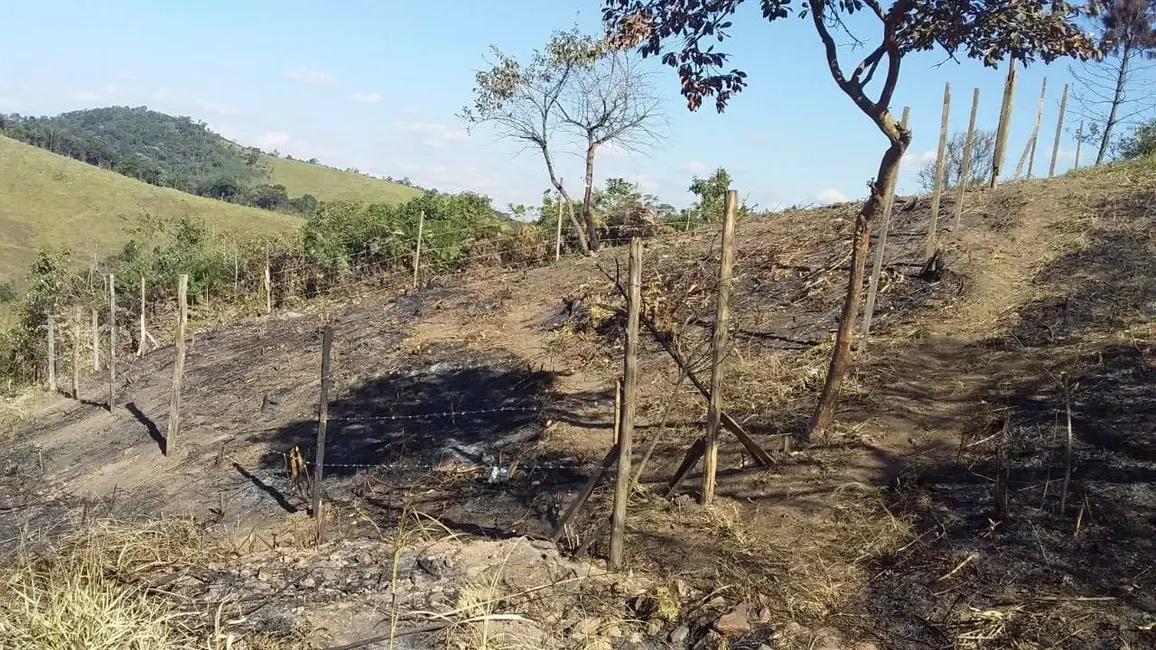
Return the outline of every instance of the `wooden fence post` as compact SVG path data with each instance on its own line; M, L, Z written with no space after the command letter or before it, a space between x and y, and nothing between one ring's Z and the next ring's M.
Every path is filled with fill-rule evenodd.
M421 252L422 240L424 228L424 209L419 214L419 226L417 234L417 238L415 247L413 265L413 288L417 289L419 282L419 276Z
M860 352L866 352L877 294L878 286L881 275L883 259L888 237L889 225L891 219L898 174L896 174L885 191L883 211L873 265L872 272L870 277L861 334ZM902 112L901 122L902 128L906 129L909 121L910 108L905 106Z
M612 519L609 565L612 570L621 569L624 552L624 536L626 512L630 486L633 430L636 404L637 360L638 337L641 302L641 276L642 254L641 240L633 237L630 244L628 316L623 368L623 394L618 445L619 449Z
M98 310L94 307L91 312L92 348L92 372L97 374L100 370L100 344L99 321Z
M166 456L171 456L175 450L175 442L179 434L181 397L182 393L183 375L186 358L186 328L188 308L187 303L188 274L180 274L178 282L178 317L175 336L176 355L173 372L169 419L165 437L165 447L164 452Z
M1049 178L1054 176L1062 135L1063 124L1065 119L1066 107L1069 89L1069 85L1065 84L1063 88L1053 145L1048 174Z
M146 347L147 332L146 327L146 282L142 273L140 279L140 295L139 334L139 344L136 356L141 356L145 353Z
M978 86L973 92L973 100L970 114L968 131L966 137L958 182L959 184L952 230L957 232L960 225L967 187L970 183L971 175L970 170L973 144L980 93Z
M324 475L325 452L328 417L328 397L330 381L330 365L333 330L331 323L326 323L323 333L322 352L321 382L319 399L317 437L315 457L315 468L313 480L312 508L317 526L316 530L317 542L321 542L324 528L323 523L321 496L321 488Z
M556 211L557 222L556 225L556 239L555 256L554 260L556 264L560 258L562 227L562 200L560 192L556 192L557 196Z
M50 313L47 318L47 376L49 392L57 393L56 370L55 335L55 315Z
M1020 173L1027 161L1027 178L1031 178L1032 163L1034 160L1036 143L1043 110L1046 90L1047 78L1043 77L1041 92L1037 105L1037 110L1035 116L1034 126L1024 151L1012 176L1013 180L1018 178Z
M946 156L951 100L950 83L945 83L935 173L930 212L930 219L925 247L924 261L930 260L935 253L937 236L938 219L946 166Z
M72 327L72 396L74 400L79 400L80 353L81 341L81 322L82 314L81 307L78 305L74 307Z
M264 266L263 275L263 280L265 299L265 313L270 314L272 310L272 288L270 262L267 254Z
M729 321L729 304L734 256L734 234L737 209L737 190L728 190L725 196L719 279L716 301L715 321L712 344L713 355L705 441L703 482L699 502L709 506L713 501L716 487L718 460L718 438L722 405L723 364L726 353L727 332Z
M1005 83L993 158L993 165L991 178L989 184L992 189L998 185L998 179L1005 157L1008 134L1010 129L1010 120L1013 107L1016 82L1016 66L1014 58L1009 58L1009 64L1007 77Z
M108 409L110 413L113 411L115 400L115 374L116 352L116 305L115 274L109 273L108 277L109 285L109 358L108 362L109 368L109 390Z
M1074 170L1078 170L1082 145L1082 141L1084 136L1083 129L1084 123L1082 119L1077 130L1077 145L1075 155L1075 159L1073 167Z

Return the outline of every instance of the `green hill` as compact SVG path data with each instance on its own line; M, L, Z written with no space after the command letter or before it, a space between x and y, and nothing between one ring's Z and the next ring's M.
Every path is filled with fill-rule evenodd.
M140 107L115 106L67 112L51 117L0 115L1 135L151 184L233 203L304 216L315 213L319 200L345 200L396 203L418 196L422 190L356 173L263 154L258 148L239 145L209 130L206 124L187 117L178 117Z
M261 165L268 168L273 185L283 185L290 196L312 195L320 201L361 201L373 203L401 203L421 195L420 189L376 178L363 174L339 170L303 161L262 155Z
M117 173L68 158L0 136L0 282L22 283L25 271L40 247L70 247L79 261L117 252L129 238L131 229L147 215L164 218L201 217L209 227L221 232L249 235L292 230L300 226L300 217L243 206L191 195L174 189L153 186Z

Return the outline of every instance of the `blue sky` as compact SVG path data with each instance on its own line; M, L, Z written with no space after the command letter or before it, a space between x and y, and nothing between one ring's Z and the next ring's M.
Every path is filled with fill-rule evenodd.
M0 44L0 111L39 115L103 105L139 105L202 119L218 132L243 143L381 175L406 176L423 185L449 191L469 189L491 195L500 208L511 202L537 203L548 181L540 158L481 130L469 136L454 115L470 98L474 75L490 43L518 57L541 45L551 30L579 24L592 32L599 27L599 1L462 0L389 1L203 0L196 2L41 0L14 4L4 10L9 29ZM600 157L597 177L624 176L679 207L693 200L686 190L692 176L725 165L748 200L764 208L864 196L866 182L874 173L885 141L832 82L810 23L796 18L767 25L753 1L741 7L732 38L721 46L749 76L749 86L721 116L710 105L691 114L679 94L677 73L651 60L671 124L661 146L639 155L610 151ZM952 83L951 130L966 130L973 87L982 89L978 126L995 129L1005 71L949 62L939 55L914 55L906 59L893 109L911 105L914 140L905 162L900 191L915 191L915 169L935 153L944 81ZM1065 63L1022 70L1008 149L1013 167L1030 135L1042 77L1049 77L1036 169L1046 171L1060 95L1069 77ZM562 174L572 188L580 184L581 160L575 155L561 156ZM1059 167L1071 166L1075 142L1065 133ZM859 53L846 49L847 63Z

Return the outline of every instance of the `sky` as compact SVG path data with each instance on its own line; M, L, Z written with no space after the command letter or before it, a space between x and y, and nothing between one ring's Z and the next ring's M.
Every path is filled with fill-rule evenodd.
M5 7L6 34L0 45L0 111L39 115L107 105L140 106L202 120L219 133L243 144L383 176L408 177L420 185L446 191L472 190L491 196L499 209L511 203L538 204L549 182L540 156L481 128L468 133L455 114L471 100L474 77L490 44L515 57L527 56L555 30L577 25L592 33L600 27L599 0L398 1L202 0L195 2L40 0ZM691 204L690 179L724 166L747 203L766 209L864 197L887 141L833 83L811 23L795 17L768 25L753 0L740 7L730 39L719 46L748 77L748 86L720 116L710 101L696 112L687 111L676 72L648 58L668 122L661 142L641 153L609 148L598 158L596 181L622 176L677 207ZM952 85L951 131L966 131L973 88L981 89L977 128L995 130L1006 70L950 61L940 52L906 57L892 109L910 106L914 140L904 161L899 192L917 191L916 173L921 163L935 158L945 81ZM1014 166L1030 137L1043 78L1048 82L1035 169L1046 174L1063 84L1071 82L1067 61L1047 66L1037 64L1020 71L1006 165ZM581 185L582 161L575 146L559 154L561 175L571 189ZM1068 169L1074 160L1075 138L1064 133L1057 171ZM849 68L864 54L848 45L841 50Z

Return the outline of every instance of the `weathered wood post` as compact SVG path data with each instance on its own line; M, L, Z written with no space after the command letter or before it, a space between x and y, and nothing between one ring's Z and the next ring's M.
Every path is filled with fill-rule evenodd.
M109 359L108 363L109 367L109 373L108 377L109 383L109 388L108 409L110 413L113 411L115 400L115 376L116 354L116 301L115 274L109 273L108 277L109 285Z
M417 288L419 284L419 277L422 240L424 228L424 220L425 214L423 209L419 215L419 223L413 261L413 288Z
M967 188L970 183L971 175L971 161L973 144L980 94L980 90L977 86L973 92L973 100L970 114L968 131L966 137L959 179L958 180L959 186L957 190L958 195L955 208L953 230L958 231L960 224Z
M614 570L621 569L624 553L624 532L631 473L632 446L636 401L638 331L641 305L641 273L642 255L641 240L633 237L630 244L628 306L628 316L623 368L623 396L618 445L619 449L612 520L609 565Z
M72 322L72 394L73 400L79 400L80 353L81 341L81 323L82 315L81 306L74 306Z
M47 377L49 392L57 393L56 370L55 331L55 315L50 312L47 316Z
M168 425L165 437L165 455L170 456L174 453L176 440L179 434L181 398L182 394L183 377L186 355L187 294L188 274L180 274L178 282L178 318L175 335L176 357L174 364Z
M330 365L333 330L331 323L326 323L323 333L322 350L321 380L318 411L318 421L315 460L315 468L312 489L312 508L317 527L316 532L318 543L323 539L324 521L322 510L321 491L324 474L325 455L328 415L328 396L330 385Z
M1016 66L1015 59L1009 57L1008 72L1005 83L993 157L993 167L989 185L992 189L997 186L1005 156L1010 123L1010 119L1013 108L1016 82Z
M723 365L726 354L727 332L729 321L729 304L734 256L734 234L737 211L737 190L728 190L725 196L718 290L716 300L715 323L712 342L712 362L705 443L703 480L700 501L704 506L713 503L717 478L718 456L718 438L722 405Z
M925 262L931 259L936 250L938 219L946 166L946 158L951 98L950 83L945 83L935 173L930 210L930 218L924 254Z
M1069 85L1065 84L1063 88L1053 145L1050 161L1048 177L1053 177L1055 173L1055 169L1062 136L1062 132L1066 111L1066 105L1068 97Z

